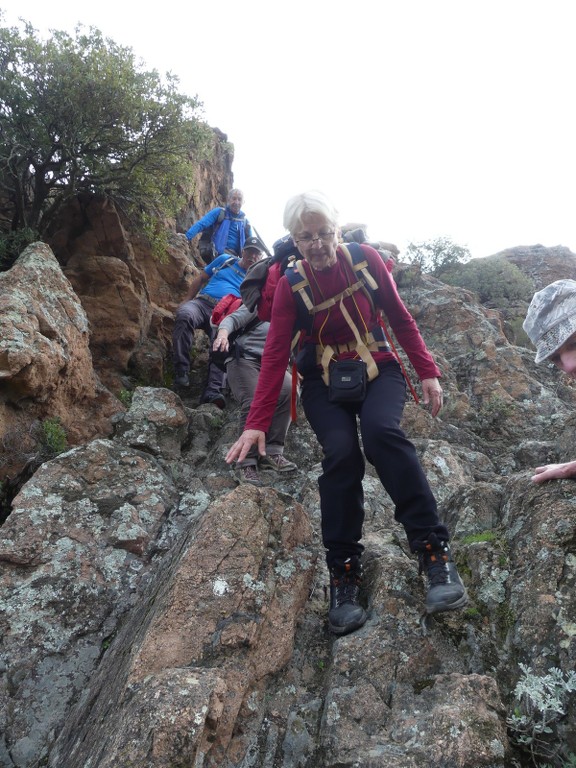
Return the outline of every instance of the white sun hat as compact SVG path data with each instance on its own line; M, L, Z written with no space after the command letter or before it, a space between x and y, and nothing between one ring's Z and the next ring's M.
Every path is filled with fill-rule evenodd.
M537 350L535 360L537 364L551 357L570 337L576 333L576 280L564 279L552 283L534 294L523 325L524 329Z

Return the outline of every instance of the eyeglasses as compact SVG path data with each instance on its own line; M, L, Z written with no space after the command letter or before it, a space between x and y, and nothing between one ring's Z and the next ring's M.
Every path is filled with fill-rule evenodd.
M314 243L320 241L325 244L329 244L332 240L336 232L327 232L325 233L319 233L318 237L313 237L310 235L303 235L294 241L298 244L298 245L306 249L310 248Z

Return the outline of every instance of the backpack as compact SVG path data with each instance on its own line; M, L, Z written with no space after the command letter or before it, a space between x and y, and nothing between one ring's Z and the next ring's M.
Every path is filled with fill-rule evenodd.
M290 234L273 243L273 255L263 258L250 267L241 285L240 290L243 302L250 311L258 310L258 318L263 321L270 321L271 315L272 302L277 284L280 278L285 272L288 264L302 258Z
M221 207L216 222L201 233L198 243L199 253L206 264L210 263L217 255L214 243L214 238L219 227L226 217L226 209ZM250 226L248 220L243 217L245 232Z
M274 243L274 257L258 261L249 269L240 289L244 304L251 310L257 307L260 320L270 320L274 292L280 278L284 273L290 283L295 297L298 315L292 346L293 351L302 337L302 331L311 334L315 313L337 303L344 295L334 297L318 305L314 305L311 289L303 267L299 262L301 257L291 237L287 236ZM370 272L360 244L354 239L350 242L339 244L351 269L353 277L357 278L343 294L350 295L361 289L375 308L374 294L378 287ZM378 373L370 352L381 346L383 339L378 340L370 333L367 339L368 345L361 339L357 328L346 311L347 318L356 338L358 354L367 364L370 380ZM401 367L414 399L418 403L418 398L383 320L382 313L378 311L378 321L383 333ZM334 350L328 345L324 350L321 362L326 380L329 360ZM394 261L387 252L382 257L389 272L393 269Z
M352 269L348 270L348 287L338 294L318 304L314 304L313 296L307 274L301 261L295 262L285 273L294 295L300 299L296 301L298 313L297 325L299 333L303 330L307 335L311 334L314 318L317 313L338 305L343 315L354 334L355 340L354 351L366 364L368 381L378 376L378 368L370 352L389 347L383 332L383 320L375 330L376 334L364 327L365 332L363 336L342 301L360 290L366 295L374 311L376 306L373 295L379 286L369 272L368 265L361 247L356 241L347 244L341 243L340 248L345 257L345 263ZM328 385L328 370L332 359L340 351L328 343L323 349L321 358L317 361L322 365L324 382ZM349 350L351 342L345 345ZM379 319L382 313L377 312Z
M345 243L357 242L361 244L366 243L376 250L380 255L383 261L387 262L390 258L394 259L394 251L388 249L388 245L391 248L395 248L395 254L399 253L398 249L391 244L378 242L371 242L367 240L366 233L362 226L353 226L353 228L342 229L342 238Z
M221 298L213 309L210 322L214 326L218 326L222 321L226 317L240 307L243 300L234 294L227 294L222 298Z
M272 304L275 290L281 276L287 274L292 285L293 269L287 271L288 267L294 268L302 257L291 237L287 236L275 242L273 247L274 255L260 260L249 268L240 288L243 303L252 311L257 308L259 318L264 321L270 321ZM372 305L374 305L372 294L378 287L369 272L362 250L356 242L339 244L354 271L360 270L359 275L363 281L362 286ZM304 282L298 285L298 295L302 302L296 302L299 313L299 327L311 330L311 321L315 312L310 312L313 307L311 292L301 290L309 286L304 273L300 272ZM386 265L390 272L395 262L391 260L387 260Z

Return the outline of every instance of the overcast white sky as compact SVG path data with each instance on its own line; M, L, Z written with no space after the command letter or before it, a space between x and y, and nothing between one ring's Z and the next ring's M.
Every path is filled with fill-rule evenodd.
M225 132L235 147L234 181L245 193L245 211L269 246L284 233L281 219L286 199L311 187L323 190L339 209L342 221L366 222L370 237L394 242L403 250L408 244L446 235L477 257L518 245L566 245L576 252L575 180L576 174L574 20L576 8L573 0L295 0L196 1L166 0L150 5L104 0L90 3L0 0L6 23L14 24L21 15L40 31L60 29L72 32L77 23L96 27L118 43L130 47L148 68L179 75L182 91L203 101L205 120Z

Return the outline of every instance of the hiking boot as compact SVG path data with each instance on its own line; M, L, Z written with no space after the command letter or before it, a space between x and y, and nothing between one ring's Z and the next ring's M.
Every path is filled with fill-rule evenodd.
M248 483L257 486L263 486L256 465L249 465L237 466L234 473L240 483Z
M174 381L174 386L178 388L188 388L190 385L190 381L188 372L184 371L178 371L175 376Z
M282 473L292 472L297 470L297 465L294 463L286 459L283 454L273 454L260 457L259 464L261 470L273 470Z
M226 400L223 394L216 394L203 397L199 404L212 404L217 406L221 410L225 409L226 405Z
M419 573L425 573L428 584L428 588L425 605L426 614L434 614L440 612L456 610L465 607L468 602L467 592L458 573L456 565L453 560L450 548L447 542L438 541L424 542L424 549L418 553L419 561Z
M340 636L350 633L360 627L367 621L367 614L358 601L359 593L363 577L362 567L357 557L347 559L342 565L335 565L330 571L330 607L328 616L330 632Z

